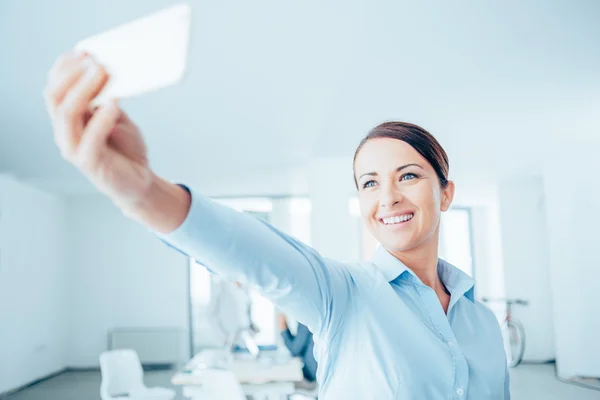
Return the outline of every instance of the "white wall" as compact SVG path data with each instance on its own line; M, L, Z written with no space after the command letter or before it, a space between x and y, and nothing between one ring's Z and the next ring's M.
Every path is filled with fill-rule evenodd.
M187 258L161 242L143 227L127 219L108 201L100 196L79 196L67 199L68 210L67 215L69 234L69 314L70 318L68 363L69 367L92 367L98 365L98 356L107 347L107 334L111 329L121 327L176 327L182 330L181 360L185 361L189 356L189 340Z
M547 361L555 358L552 312L552 295L550 285L550 268L549 264L546 216L544 201L544 189L541 177L529 177L502 181L499 185L499 197L501 216L502 243L506 294L507 298L520 298L529 301L529 306L514 306L513 315L523 323L526 334L526 347L524 359L528 361Z
M0 393L11 390L47 375L61 370L66 366L65 357L67 342L67 270L63 251L65 235L63 202L54 197L22 184L13 179L0 176Z
M554 329L556 337L556 351L558 374L564 378L576 376L600 377L600 342L598 338L600 330L600 270L598 252L600 246L598 200L600 196L600 182L597 175L600 170L600 161L597 154L597 147L590 143L572 143L565 143L564 151L549 159L553 162L545 168L544 181L548 230L551 279L552 283Z

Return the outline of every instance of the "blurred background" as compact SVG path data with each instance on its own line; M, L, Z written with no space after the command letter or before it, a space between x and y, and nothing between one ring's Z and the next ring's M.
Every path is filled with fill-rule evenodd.
M514 305L511 316L521 322L525 339L523 362L511 370L513 399L600 399L600 267L599 263L600 129L600 3L594 0L481 2L335 1L192 1L192 26L188 66L183 83L120 103L145 133L153 169L166 179L184 183L225 204L264 219L330 257L346 260L368 260L377 244L361 226L352 174L352 155L361 138L376 124L395 119L419 124L436 136L450 156L450 175L458 187L454 207L443 216L440 255L476 278L475 297L523 299L528 305ZM3 0L0 4L0 389L7 400L100 398L100 353L122 347L136 349L148 382L177 390L178 400L185 393L170 380L196 353L223 345L224 334L215 321L228 311L215 306L224 284L202 266L164 245L143 228L127 220L58 154L41 97L47 73L57 56L82 39L176 3L165 0L126 1ZM248 287L250 318L259 331L252 338L263 350L284 349L277 322L278 309ZM504 301L489 302L502 324L507 313Z

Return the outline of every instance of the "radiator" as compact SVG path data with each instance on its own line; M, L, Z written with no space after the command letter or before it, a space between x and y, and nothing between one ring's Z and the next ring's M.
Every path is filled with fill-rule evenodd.
M136 329L124 328L120 328L109 332L108 339L108 346L110 350L121 349L133 349L138 353L141 363L145 365L158 364L178 364L182 362L182 345L183 334L182 330L173 328L142 328Z

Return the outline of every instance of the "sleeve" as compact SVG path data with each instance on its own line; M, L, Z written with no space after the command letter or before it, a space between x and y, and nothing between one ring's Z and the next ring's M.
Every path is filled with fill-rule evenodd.
M289 330L282 331L281 334L286 346L290 352L293 357L297 357L301 355L304 349L304 341L299 335L293 336Z
M351 306L354 281L346 265L322 257L315 250L278 230L264 221L217 203L191 190L191 207L185 220L177 229L167 234L154 233L169 245L201 263L213 272L230 280L257 287L261 293L276 305L315 332L322 334L325 330L332 334L339 328L339 322L347 306Z

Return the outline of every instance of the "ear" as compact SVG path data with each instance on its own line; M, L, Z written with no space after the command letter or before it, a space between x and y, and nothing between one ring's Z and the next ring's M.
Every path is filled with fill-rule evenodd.
M453 181L448 181L448 186L444 189L442 189L441 198L441 211L445 212L449 209L452 203L454 197L455 191L455 185Z

